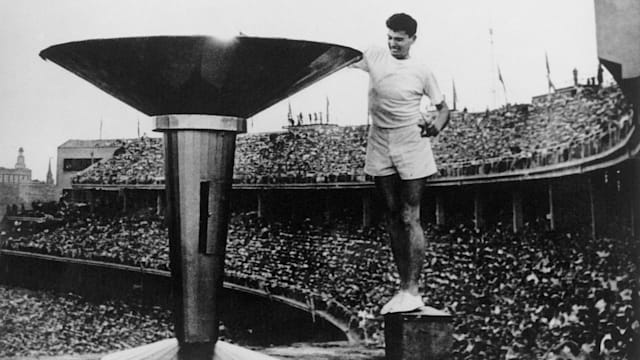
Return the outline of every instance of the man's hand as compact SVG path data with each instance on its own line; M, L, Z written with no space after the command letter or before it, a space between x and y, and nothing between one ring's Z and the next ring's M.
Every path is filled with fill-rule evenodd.
M450 116L448 107L444 101L436 106L437 112L435 119L430 117L426 113L421 113L422 118L418 125L421 129L421 137L432 137L437 136L440 132L447 124L449 120Z
M428 114L422 114L422 118L421 121L418 125L421 129L421 136L424 137L434 137L438 135L440 130L435 124L434 119L428 118Z

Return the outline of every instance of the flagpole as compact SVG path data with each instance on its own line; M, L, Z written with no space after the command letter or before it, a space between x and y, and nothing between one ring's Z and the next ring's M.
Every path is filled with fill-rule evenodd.
M494 72L495 70L495 63L496 65L494 47L493 34L493 30L490 26L489 30L490 40L490 51L491 57L490 72L491 82L492 104L492 108L495 109L497 101L496 98L495 74Z
M330 104L329 99L327 94L326 99L326 123L329 124L330 122L329 106Z
M547 107L547 120L551 122L550 100L551 102L551 89L552 85L550 77L550 69L547 52L545 50L545 61L547 73L547 87L548 87L546 107Z

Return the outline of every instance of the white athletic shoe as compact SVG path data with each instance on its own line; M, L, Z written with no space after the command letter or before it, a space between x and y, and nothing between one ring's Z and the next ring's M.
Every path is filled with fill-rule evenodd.
M424 304L421 295L413 295L406 291L400 291L386 304L382 308L380 312L383 316L388 313L393 313L408 312L416 310L424 306Z
M450 316L452 315L442 310L439 310L434 308L430 306L425 306L421 308L421 315L432 316Z

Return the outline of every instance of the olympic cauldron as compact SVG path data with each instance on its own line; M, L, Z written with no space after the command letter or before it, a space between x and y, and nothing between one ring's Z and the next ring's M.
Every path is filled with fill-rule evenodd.
M164 341L125 352L113 358L209 359L222 357L215 345L218 337L217 297L222 287L223 273L236 135L246 131L246 119L262 110L359 59L362 53L350 48L326 43L272 38L242 37L225 40L207 36L156 36L90 40L54 45L42 51L40 56L59 65L149 116L155 116L155 130L164 132L166 188L171 270L175 299L174 312L176 341Z

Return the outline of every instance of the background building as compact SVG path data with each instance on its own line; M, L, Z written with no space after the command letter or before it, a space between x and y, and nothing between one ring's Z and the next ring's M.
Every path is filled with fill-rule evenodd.
M26 168L24 156L24 150L21 146L18 150L19 154L14 168L8 168L0 167L0 184L13 184L26 183L31 182L32 173L30 169Z
M58 147L57 162L56 180L58 188L62 191L71 189L71 178L94 163L104 160L112 158L115 152L121 145L120 140L76 140L72 139L67 141Z
M59 198L59 192L56 188L52 176L50 163L46 182L36 180L32 180L32 170L26 167L24 150L21 146L18 151L17 161L13 169L9 168L0 167L0 220L5 216L8 206L14 206L20 208L30 209L32 202L37 201L45 202L52 201L57 201Z

